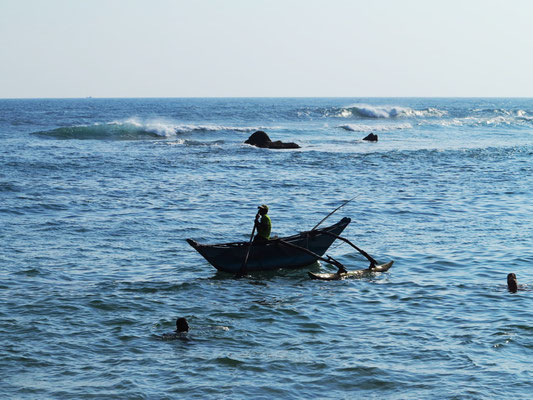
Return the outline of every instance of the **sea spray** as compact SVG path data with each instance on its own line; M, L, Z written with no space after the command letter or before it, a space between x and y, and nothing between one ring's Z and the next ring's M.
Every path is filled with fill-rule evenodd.
M59 139L102 140L126 140L164 138L168 138L183 134L198 132L239 132L244 133L262 130L275 129L275 127L251 126L233 126L201 124L180 124L159 120L153 120L141 121L135 118L131 118L124 120L116 120L106 123L97 122L91 125L77 125L57 128L52 130L33 132L41 136L47 136Z
M355 117L366 118L381 118L385 119L389 118L408 117L443 117L447 112L434 108L427 108L420 110L413 109L408 107L392 106L374 106L362 104L356 104L341 108L337 116L345 118Z

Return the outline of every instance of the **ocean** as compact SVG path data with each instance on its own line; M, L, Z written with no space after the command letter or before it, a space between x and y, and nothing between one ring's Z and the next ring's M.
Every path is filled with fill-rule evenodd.
M223 98L105 99L0 99L0 391L2 398L25 399L221 399L355 399L464 399L531 398L533 357L533 217L533 99L445 98ZM258 204L268 204L273 235L284 236L310 229L335 208L355 195L355 199L334 213L322 227L349 216L353 221L342 234L381 262L395 260L388 273L330 282L311 280L306 272L336 270L323 262L303 269L255 273L239 278L215 271L184 239L210 244L249 240ZM299 143L300 150L275 150L256 148L243 143L255 130L264 130L274 140ZM348 245L335 242L328 253L350 269L366 268L368 263ZM191 327L186 340L161 340L160 334L173 331L177 317L186 317ZM506 275L515 272L523 290L508 293ZM371 131L380 137L376 143L361 140Z

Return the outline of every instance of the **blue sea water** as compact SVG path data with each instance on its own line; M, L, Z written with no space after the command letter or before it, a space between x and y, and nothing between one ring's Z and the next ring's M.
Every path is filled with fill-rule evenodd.
M0 100L0 392L2 398L33 399L103 398L107 399L222 398L319 398L462 399L531 398L533 355L533 225L533 99L321 98L317 99L54 99ZM327 282L310 280L306 271L334 271L326 263L299 270L251 274L240 279L216 271L184 241L188 237L207 244L249 239L257 205L268 203L275 236L308 230L345 200L357 196L326 221L325 226L345 216L353 218L344 235L381 261L395 260L390 272L358 279ZM273 139L300 143L299 150L267 150L242 144L257 129L265 130ZM328 253L353 270L368 265L350 246L335 243ZM157 336L173 330L176 317L185 316L191 327L188 340L162 341ZM506 274L515 272L524 289L512 295L506 289ZM380 137L376 144L361 140L372 131Z

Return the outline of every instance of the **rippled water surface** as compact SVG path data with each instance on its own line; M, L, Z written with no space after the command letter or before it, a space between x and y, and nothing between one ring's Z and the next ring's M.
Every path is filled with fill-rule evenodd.
M452 399L531 398L533 346L532 277L533 99L81 99L77 100L0 100L0 391L5 398L364 398L435 398ZM275 235L284 236L309 229L340 204L353 196L357 197L327 220L326 225L346 216L353 218L344 235L381 261L395 260L391 271L359 279L325 282L308 279L307 271L334 271L325 263L298 270L258 273L240 278L218 272L185 242L186 237L208 244L249 239L257 204L268 203ZM274 151L242 144L258 128L266 131L273 140L296 141L302 149ZM352 269L366 268L367 263L346 244L335 243L328 253ZM158 335L174 330L176 317L186 316L191 327L187 340L161 340ZM506 290L506 274L515 272L523 289L513 295ZM361 141L370 131L380 135L377 144Z

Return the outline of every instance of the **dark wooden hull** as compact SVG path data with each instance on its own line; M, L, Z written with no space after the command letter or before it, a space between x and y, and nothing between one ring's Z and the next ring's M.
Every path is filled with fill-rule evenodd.
M249 254L246 266L246 272L274 270L281 268L299 268L307 266L317 261L316 257L304 251L282 244L281 241L286 242L311 251L317 255L322 256L336 239L322 232L326 231L339 236L351 221L349 218L343 218L340 222L328 227L304 232L288 237L272 240L265 244L257 244L250 246L248 242L240 242L210 245L202 245L191 239L187 239L188 243L196 250L212 265L218 270L230 273L240 273L248 250Z

